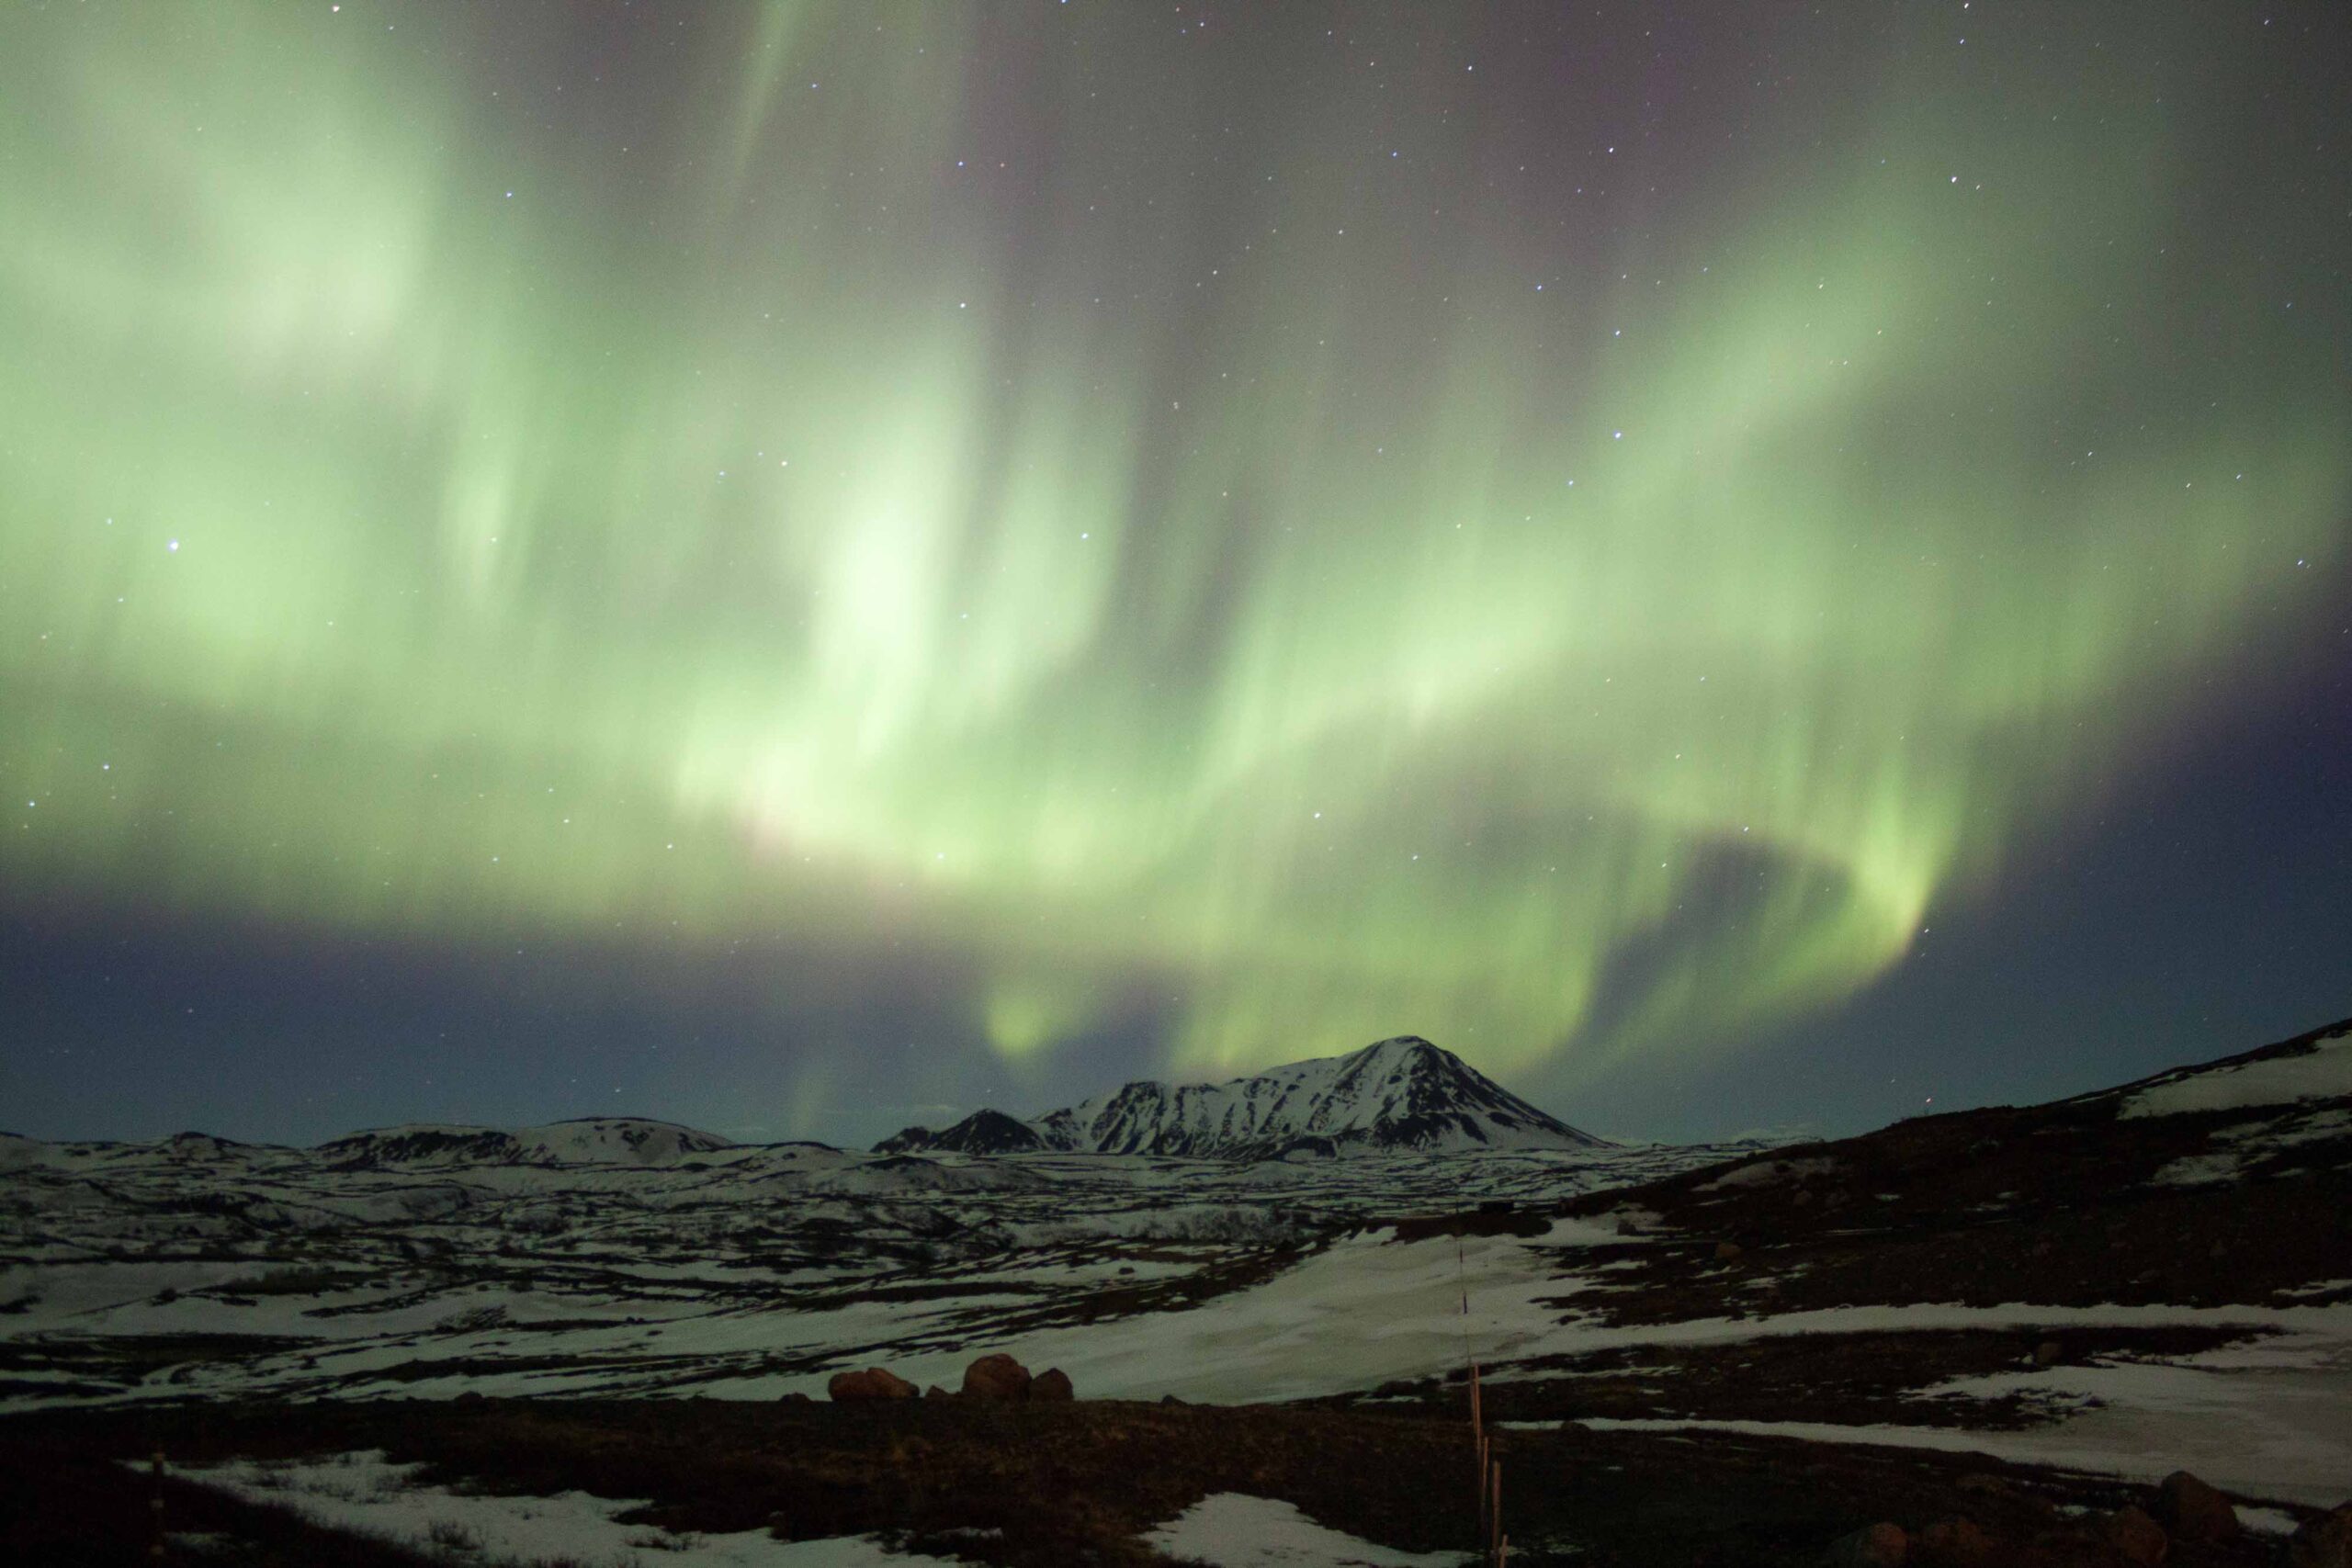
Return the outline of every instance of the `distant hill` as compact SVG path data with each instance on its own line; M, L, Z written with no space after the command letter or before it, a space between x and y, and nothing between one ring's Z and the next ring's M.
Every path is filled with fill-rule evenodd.
M636 1118L586 1118L510 1131L480 1126L414 1124L356 1133L318 1145L316 1152L334 1164L355 1169L496 1164L544 1166L594 1164L652 1167L673 1165L689 1156L735 1146L730 1139L669 1122Z
M877 1153L947 1151L984 1155L1055 1151L1245 1159L1340 1156L1396 1150L1432 1152L1601 1146L1606 1141L1577 1130L1511 1094L1446 1051L1418 1036L1400 1036L1340 1056L1302 1061L1220 1084L1175 1086L1150 1080L1131 1082L1114 1093L1026 1121L985 1109L942 1131L911 1126L876 1145Z

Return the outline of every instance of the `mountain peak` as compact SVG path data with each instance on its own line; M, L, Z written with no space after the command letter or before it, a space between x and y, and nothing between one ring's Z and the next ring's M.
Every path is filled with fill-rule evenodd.
M1601 1143L1504 1090L1455 1055L1419 1035L1399 1035L1338 1056L1303 1060L1219 1083L1175 1086L1153 1080L1133 1080L1112 1093L1024 1122L991 1110L979 1111L941 1133L913 1126L876 1146L884 1153L941 1148L986 1155L1039 1150L1254 1159L1298 1152L1336 1153L1589 1147Z

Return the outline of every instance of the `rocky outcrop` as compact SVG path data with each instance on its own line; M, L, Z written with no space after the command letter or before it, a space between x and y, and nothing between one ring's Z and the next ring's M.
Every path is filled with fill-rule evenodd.
M914 1398L917 1393L916 1385L882 1368L837 1373L828 1382L828 1393L831 1399L841 1403Z
M2241 1528L2233 1506L2219 1491L2188 1472L2179 1471L2165 1477L2159 1489L2154 1517L2176 1540L2207 1542L2221 1542L2234 1540Z
M2289 1568L2352 1568L2352 1503L2346 1503L2326 1515L2303 1524L2290 1540L2288 1551Z
M2100 1535L2120 1556L2139 1568L2155 1568L2165 1562L2169 1552L2169 1537L2149 1514L2135 1506L2126 1506L2106 1517L2100 1527Z
M1830 1544L1822 1560L1828 1568L1903 1568L1908 1554L1908 1540L1903 1529L1890 1522L1880 1522L1855 1531Z
M996 1353L978 1358L968 1366L964 1377L961 1392L965 1397L1003 1401L1021 1401L1030 1397L1033 1379L1027 1369L1009 1354Z
M1967 1518L1951 1518L1928 1525L1917 1538L1914 1560L1940 1568L1990 1568L1994 1563L2008 1562L2012 1554L2002 1551L1984 1529Z

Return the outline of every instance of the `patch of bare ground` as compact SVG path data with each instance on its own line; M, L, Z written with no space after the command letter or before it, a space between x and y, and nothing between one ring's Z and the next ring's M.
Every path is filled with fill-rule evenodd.
M1561 1303L1620 1325L1765 1315L1861 1303L2225 1306L2309 1298L2308 1286L2340 1277L2352 1252L2352 1142L2315 1136L2285 1141L2240 1160L2231 1179L2185 1186L2165 1178L2177 1165L2267 1146L2250 1134L2297 1113L2273 1107L2122 1118L2112 1095L2021 1109L2004 1107L1919 1119L1839 1142L1799 1146L1633 1188L1571 1199L1552 1211L1566 1216L1638 1215L1639 1237L1623 1245L1563 1250L1562 1272L1613 1264Z
M2056 1364L2188 1355L2265 1337L2267 1331L2194 1326L2143 1328L2088 1326L2042 1334L1975 1330L1832 1333L1769 1336L1724 1343L1639 1345L1537 1358L1488 1369L1482 1380L1481 1400L1488 1420L1510 1422L1607 1417L1800 1421L2009 1429L2041 1425L2079 1406L2055 1410L2029 1395L1921 1397L1921 1391L1950 1380ZM1464 1376L1389 1383L1368 1393L1313 1402L1328 1407L1423 1408L1431 1415L1456 1417L1466 1405Z
M0 1340L0 1399L15 1394L54 1396L66 1388L93 1394L111 1394L157 1371L223 1360L236 1361L296 1348L305 1341L279 1337L230 1334L165 1334L89 1336L51 1334Z
M1010 1338L1054 1328L1100 1324L1153 1313L1190 1310L1218 1297L1255 1287L1291 1269L1320 1247L1283 1246L1239 1251L1229 1257L1203 1263L1187 1274L1141 1280L1120 1280L1056 1297L1050 1303L1033 1308L991 1307L984 1315L993 1338Z
M383 1450L393 1461L424 1461L423 1480L541 1495L568 1489L654 1500L628 1522L713 1532L768 1527L788 1540L877 1531L906 1545L1009 1568L1152 1562L1136 1536L1214 1492L1282 1498L1331 1527L1408 1551L1462 1549L1475 1535L1475 1498L1465 1427L1455 1420L1325 1409L1116 1404L1008 1404L963 1400L757 1404L706 1401L471 1402L62 1413L0 1419L0 1472L15 1506L0 1510L0 1551L12 1561L97 1564L141 1561L143 1535L102 1528L74 1555L44 1555L92 1518L142 1509L145 1481L115 1462L162 1449L179 1462ZM1893 1521L1919 1537L1940 1521L1965 1520L2017 1565L2120 1564L2095 1526L2107 1510L2151 1502L2144 1490L2002 1464L1984 1458L1723 1435L1593 1432L1576 1427L1498 1434L1514 1560L1682 1568L1812 1564L1829 1542L1872 1521ZM2175 1568L2251 1568L2268 1562L2269 1547L2250 1537L2224 1544L2174 1543ZM226 1562L412 1562L331 1554L221 1559ZM198 1505L175 1486L172 1506L197 1518Z
M159 1483L144 1471L128 1468L96 1447L78 1443L70 1451L12 1429L0 1434L0 1562L33 1568L151 1568L155 1562L201 1562L226 1568L440 1568L446 1559L308 1522L288 1509L247 1504L216 1489L168 1475ZM173 1543L201 1539L201 1551ZM150 1554L160 1540L165 1546L162 1558Z

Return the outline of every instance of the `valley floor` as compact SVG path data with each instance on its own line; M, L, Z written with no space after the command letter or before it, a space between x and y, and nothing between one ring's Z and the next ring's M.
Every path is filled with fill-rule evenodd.
M292 1151L74 1149L19 1160L0 1180L0 1482L13 1561L143 1561L158 1493L179 1559L224 1562L530 1561L517 1542L562 1540L578 1562L831 1564L878 1562L1426 1563L1459 1561L1475 1536L1467 1369L1504 1466L1515 1562L1806 1564L1845 1534L1880 1521L1911 1532L1914 1562L2125 1563L2155 1482L2184 1468L2232 1495L2245 1531L2222 1541L2174 1532L2173 1565L2269 1562L2277 1538L2352 1497L2352 1094L2303 1094L2317 1048L2124 1095L1925 1119L1839 1143L1234 1165L1098 1156L870 1156L806 1146L718 1153L659 1168L325 1168ZM976 1354L1001 1350L1072 1378L1075 1404L827 1404L831 1374L870 1365L952 1389Z

